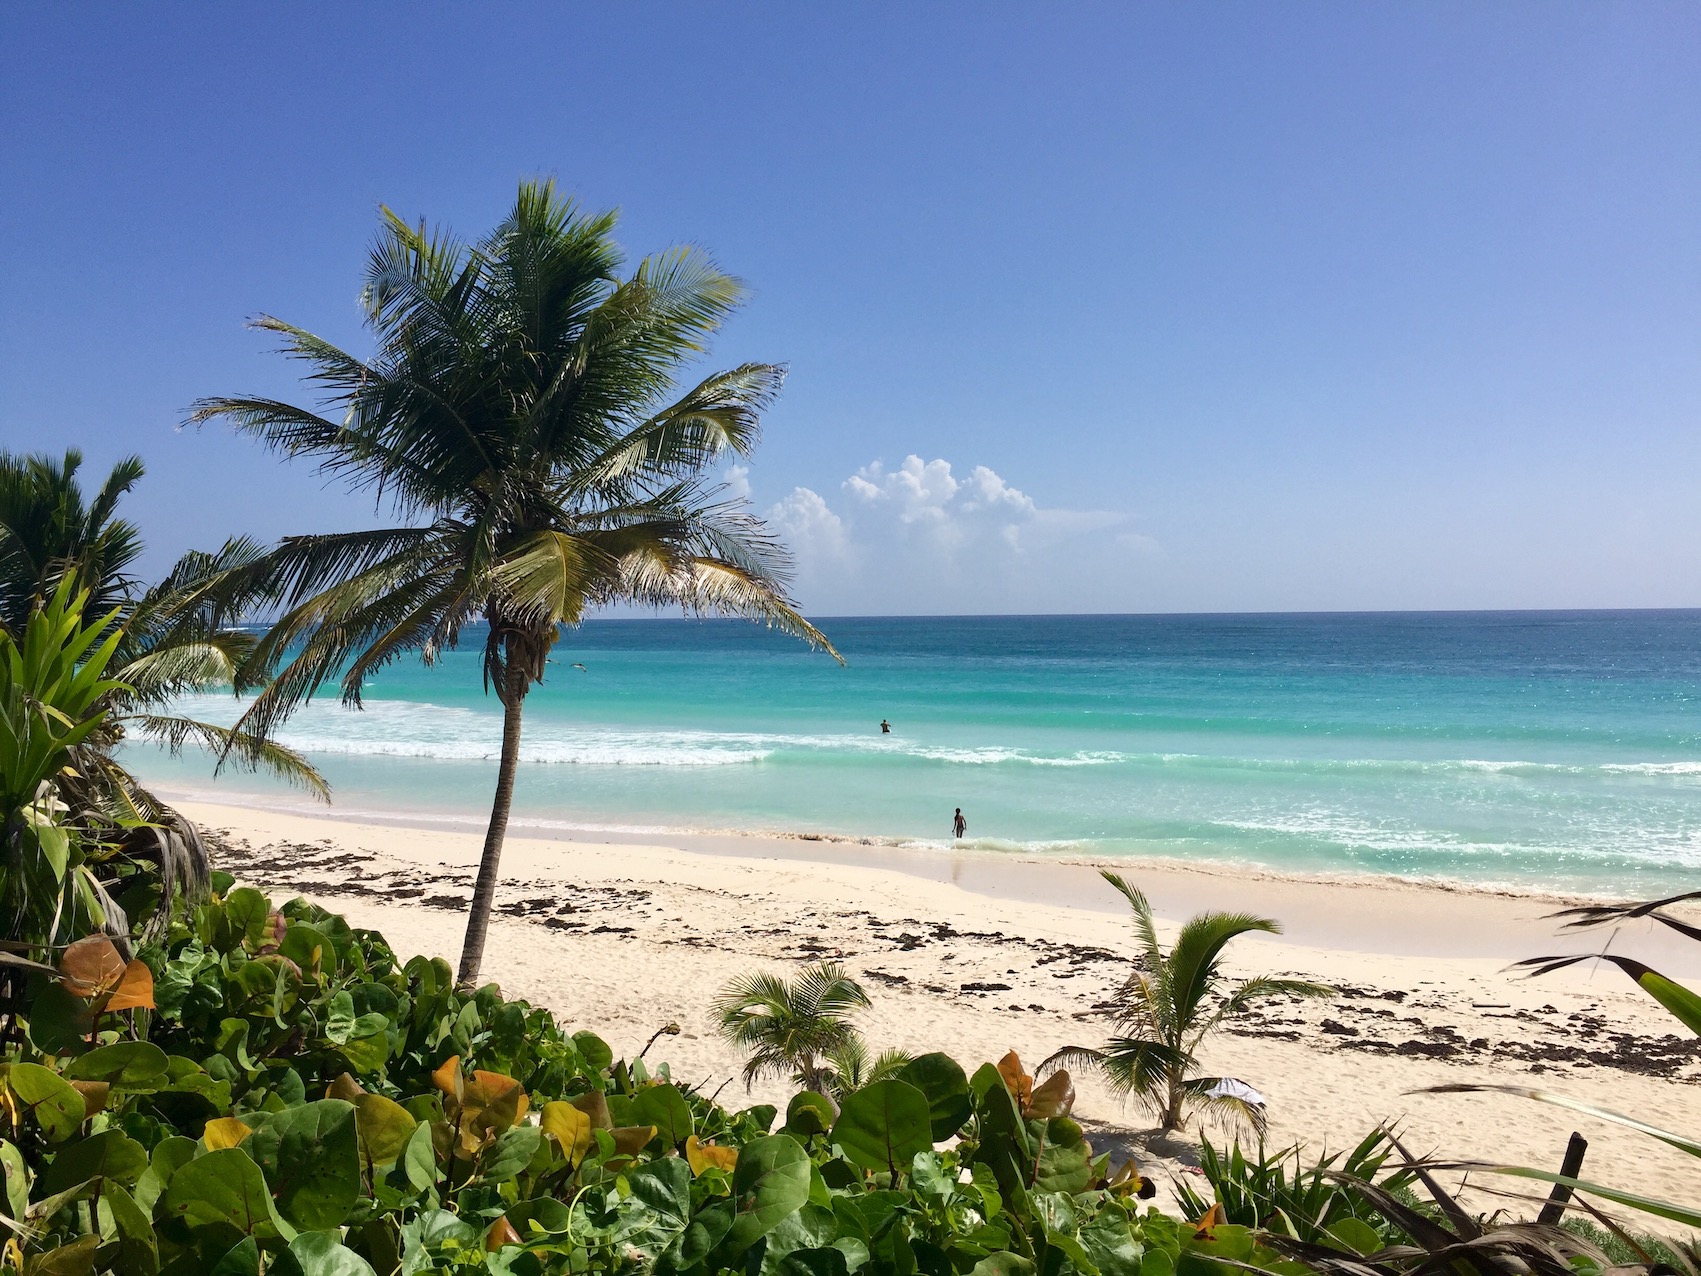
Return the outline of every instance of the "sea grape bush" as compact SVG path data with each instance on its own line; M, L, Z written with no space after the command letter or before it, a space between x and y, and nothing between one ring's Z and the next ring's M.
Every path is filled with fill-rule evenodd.
M221 876L210 899L178 919L163 942L130 957L105 937L91 937L64 951L55 970L34 972L29 1013L0 1063L0 1272L25 1276L212 1274L302 1276L456 1272L783 1276L1226 1276L1243 1265L1298 1272L1256 1228L1210 1215L1196 1224L1165 1216L1142 1202L1151 1189L1135 1168L1095 1155L1071 1113L1075 1093L1065 1072L1036 1083L1013 1053L970 1074L944 1054L921 1055L898 1074L834 1099L803 1091L781 1113L765 1105L732 1112L639 1060L620 1062L595 1034L566 1032L547 1012L501 998L494 987L463 995L443 961L400 961L380 937L300 900L275 908L265 895Z

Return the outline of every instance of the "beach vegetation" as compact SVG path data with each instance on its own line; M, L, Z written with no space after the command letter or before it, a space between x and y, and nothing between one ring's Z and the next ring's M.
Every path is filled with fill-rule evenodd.
M615 214L590 212L558 194L552 182L524 182L505 221L475 244L385 211L361 296L375 351L362 358L280 318L261 317L255 326L280 338L284 354L304 365L319 404L309 408L266 397L211 397L196 404L193 421L221 421L391 507L397 521L369 530L289 536L238 574L242 590L259 589L284 610L244 667L240 682L258 691L239 723L265 738L327 681L338 681L343 702L358 708L367 681L395 659L416 654L429 664L481 620L484 681L504 708L501 760L457 978L471 987L480 969L520 754L523 705L560 633L600 605L623 603L750 618L836 655L827 638L798 612L785 591L789 557L766 526L712 477L722 458L749 456L784 374L778 365L750 362L679 385L744 295L742 285L694 247L648 256L628 273L614 237Z
M165 1276L180 1273L623 1273L867 1276L1170 1276L1193 1263L1206 1276L1219 1258L1277 1271L1282 1257L1247 1226L1210 1220L1198 1227L1142 1205L1152 1188L1135 1167L1095 1155L1070 1114L1074 1090L1062 1072L1037 1087L1013 1056L968 1075L945 1055L919 1056L896 1075L845 1091L837 1108L818 1095L799 1094L779 1131L773 1106L729 1110L639 1058L623 1061L593 1032L570 1033L545 1011L504 999L491 985L467 994L442 959L401 961L381 937L299 899L281 904L219 873L207 898L176 913L166 934L127 959L108 936L89 936L33 971L29 1013L0 1058L0 1272Z
M1184 1179L1176 1183L1176 1198L1189 1216L1202 1217L1215 1205L1229 1222L1264 1229L1307 1244L1346 1243L1362 1254L1405 1241L1405 1233L1383 1216L1355 1184L1360 1180L1372 1183L1406 1205L1421 1209L1410 1189L1416 1178L1404 1155L1396 1152L1389 1129L1378 1127L1346 1153L1307 1158L1298 1146L1268 1152L1261 1142L1249 1153L1237 1142L1222 1149L1203 1139L1200 1167L1211 1194L1207 1197Z
M1101 875L1130 905L1137 948L1134 969L1112 998L1108 1010L1116 1036L1101 1047L1066 1046L1045 1060L1041 1070L1064 1064L1090 1068L1102 1074L1117 1091L1148 1104L1164 1132L1181 1128L1189 1111L1201 1111L1245 1123L1261 1135L1266 1123L1265 1107L1248 1085L1237 1078L1202 1075L1197 1052L1204 1041L1228 1020L1259 1001L1273 997L1324 997L1334 990L1314 982L1277 976L1254 976L1229 986L1221 967L1222 951L1237 937L1251 933L1281 933L1278 921L1245 913L1205 912L1188 920L1167 952L1159 940L1155 915L1145 894L1112 871Z
M824 1094L839 1089L838 1080L847 1070L859 1077L873 1070L866 1047L853 1022L853 1015L871 1005L865 989L838 962L827 961L809 964L789 979L766 972L756 972L732 979L711 1005L722 1037L748 1055L742 1075L747 1088L764 1075L786 1076L805 1090Z

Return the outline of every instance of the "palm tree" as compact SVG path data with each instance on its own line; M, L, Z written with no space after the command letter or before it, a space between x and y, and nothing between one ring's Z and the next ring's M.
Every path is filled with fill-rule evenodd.
M866 1068L866 1050L849 1016L871 1004L863 987L837 962L821 962L806 967L791 981L765 972L738 977L726 986L713 1003L722 1037L749 1052L743 1073L747 1088L763 1075L788 1075L805 1089L825 1093L831 1080L847 1066ZM859 1054L862 1061L851 1065L852 1056Z
M208 851L193 823L149 792L117 759L117 747L132 736L162 745L175 753L193 741L250 767L264 768L323 797L324 780L299 754L251 733L176 714L173 703L189 692L230 689L257 640L228 622L246 600L226 593L238 570L258 557L259 546L239 537L213 553L192 552L181 557L162 581L145 589L131 571L145 547L136 525L118 516L118 505L145 474L139 457L119 460L90 500L80 484L81 452L69 448L62 457L0 453L0 631L18 640L49 598L78 599L78 620L116 633L96 729L75 746L72 769L57 783L60 794L82 820L103 826L103 842L123 857L151 859L158 867L164 901L205 885Z
M1117 1035L1102 1048L1066 1047L1045 1060L1041 1070L1064 1064L1088 1067L1101 1072L1117 1090L1149 1103L1165 1132L1181 1127L1187 1107L1205 1108L1247 1121L1261 1134L1266 1120L1263 1105L1244 1097L1245 1083L1229 1077L1198 1075L1197 1051L1204 1040L1227 1019L1270 996L1320 997L1334 995L1330 987L1297 979L1256 975L1224 991L1220 960L1225 946L1238 936L1252 932L1281 933L1279 922L1245 913L1205 912L1185 922L1173 947L1166 953L1159 942L1153 910L1145 895L1114 872L1101 874L1131 905L1139 952L1134 970L1112 999L1110 1015Z
M754 362L711 375L679 396L675 380L741 298L741 286L693 248L647 258L627 277L613 237L614 214L587 214L545 183L522 183L510 216L476 245L411 226L386 209L362 295L376 353L363 360L281 319L261 317L255 326L281 335L284 353L307 364L323 413L267 398L212 398L196 404L192 421L223 419L287 456L315 458L320 471L390 502L399 523L383 529L285 538L254 573L285 610L255 651L248 676L261 690L239 724L266 736L326 681L339 675L343 702L359 707L365 681L403 654L418 653L428 665L471 624L483 619L483 677L504 708L500 766L459 969L459 982L471 986L480 969L519 759L523 705L559 633L599 605L626 602L756 618L838 655L785 596L786 555L762 524L705 477L721 456L749 453L784 370Z

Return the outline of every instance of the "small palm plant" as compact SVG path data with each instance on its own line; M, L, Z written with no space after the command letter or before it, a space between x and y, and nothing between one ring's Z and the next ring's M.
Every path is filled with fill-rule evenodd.
M764 971L742 976L730 982L713 1003L722 1036L748 1053L743 1075L747 1088L763 1075L787 1075L804 1089L826 1093L849 1064L853 1072L868 1070L866 1048L850 1017L871 1004L865 990L838 962L823 962L807 966L791 981Z
M1322 997L1334 994L1328 986L1295 979L1255 975L1224 993L1220 961L1223 950L1234 938L1250 932L1281 933L1279 922L1245 913L1205 912L1185 922L1174 946L1166 953L1159 941L1153 911L1145 895L1118 875L1107 870L1101 875L1130 902L1140 953L1134 970L1112 1000L1111 1018L1117 1035L1102 1048L1066 1047L1045 1060L1041 1070L1066 1064L1100 1071L1118 1091L1149 1103L1165 1132L1180 1128L1188 1108L1202 1109L1245 1121L1262 1135L1265 1124L1264 1106L1245 1083L1230 1077L1198 1075L1197 1048L1222 1023L1259 1000L1274 996Z

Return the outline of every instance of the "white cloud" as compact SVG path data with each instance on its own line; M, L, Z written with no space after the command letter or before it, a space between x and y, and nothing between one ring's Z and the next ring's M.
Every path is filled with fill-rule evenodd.
M800 486L768 511L768 520L796 555L801 565L846 564L851 558L851 548L846 525L819 494L809 488Z
M767 510L768 520L797 556L799 593L806 606L824 613L1102 609L1109 601L1093 602L1094 595L1108 595L1129 561L1157 553L1155 539L1131 530L1109 538L1096 534L1128 524L1131 516L1121 513L1046 507L988 467L976 464L960 478L950 461L910 455L894 468L876 460L843 481L837 509L816 490L800 486Z
M734 464L727 471L724 482L728 495L734 499L747 500L751 494L751 486L749 482L749 466Z

